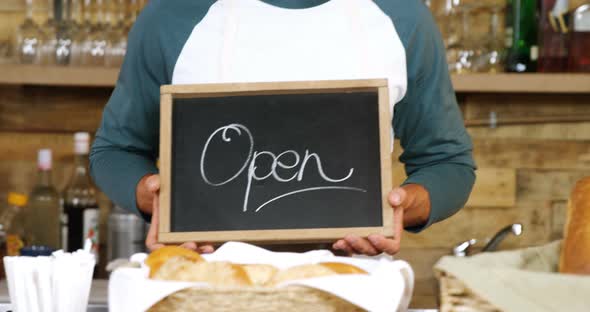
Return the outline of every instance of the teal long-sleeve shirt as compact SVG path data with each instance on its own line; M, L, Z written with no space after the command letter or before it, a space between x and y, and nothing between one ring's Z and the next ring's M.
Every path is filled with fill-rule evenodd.
M424 186L430 195L431 211L427 224L407 230L419 231L454 214L466 203L475 179L471 140L464 127L448 72L442 40L430 13L420 0L245 0L151 0L139 16L129 35L127 52L116 86L106 107L90 156L91 173L97 185L116 203L131 211L138 212L135 195L137 183L145 175L158 172L155 164L159 153L159 86L168 84L237 81L270 78L291 73L272 71L272 62L293 63L293 80L318 80L350 73L351 77L367 74L388 77L394 105L392 127L404 150L400 160L404 163L408 177L404 184L412 183ZM305 75L304 57L311 56L310 63L323 57L324 66L309 66L310 79L301 79L296 73L300 68ZM260 59L269 62L268 68L259 66ZM251 71L249 62L255 64L260 70Z

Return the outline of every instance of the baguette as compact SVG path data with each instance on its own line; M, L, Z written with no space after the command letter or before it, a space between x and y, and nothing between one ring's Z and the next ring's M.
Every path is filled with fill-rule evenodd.
M560 273L578 274L585 274L590 275L590 176L577 182L572 192L568 203L566 223L564 229L564 239L560 256L559 269Z

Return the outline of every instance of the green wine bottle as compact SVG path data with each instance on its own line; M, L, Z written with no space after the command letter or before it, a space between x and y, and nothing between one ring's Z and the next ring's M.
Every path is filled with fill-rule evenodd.
M537 0L507 0L506 34L511 36L507 45L508 50L506 60L506 72L535 72L537 69L538 51L538 29Z

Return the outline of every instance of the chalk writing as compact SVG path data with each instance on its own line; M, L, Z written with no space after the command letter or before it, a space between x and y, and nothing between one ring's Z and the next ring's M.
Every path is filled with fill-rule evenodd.
M224 185L236 179L248 168L246 176L247 182L243 204L243 211L247 212L251 189L252 181L260 181L265 180L271 177L278 182L285 183L295 180L299 182L304 179L304 174L308 164L315 161L317 172L322 179L326 182L333 183L341 183L351 178L354 172L354 168L350 168L345 176L340 178L332 178L325 173L323 168L321 159L319 155L306 149L303 158L295 150L287 150L277 155L269 151L254 151L254 137L250 131L246 126L234 123L222 127L216 130L210 135L205 144L201 155L200 166L200 170L201 176L206 183L212 186L219 187ZM222 142L230 143L232 140L229 133L230 131L240 136L244 133L249 141L249 152L240 169L232 176L224 181L216 182L210 180L206 173L205 166L205 160L210 143L220 134ZM255 211L258 212L265 206L279 199L299 193L323 190L341 190L363 192L367 190L354 187L344 186L318 186L289 192L275 197L259 206ZM263 157L269 157L272 161L269 172L259 176L257 173L257 160ZM291 170L299 166L299 168L291 177L283 177L278 174L277 168ZM292 162L287 162L286 158L290 155L294 158Z

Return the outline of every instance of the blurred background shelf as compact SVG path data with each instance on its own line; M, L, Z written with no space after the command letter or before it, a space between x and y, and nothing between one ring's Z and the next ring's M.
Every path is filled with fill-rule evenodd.
M590 93L590 74L575 74L569 73L565 74L475 74L453 75L452 79L456 92L463 93Z
M586 93L590 93L590 74L503 74L473 74L453 75L452 80L456 93ZM93 67L72 67L4 64L0 64L0 84L9 85L34 85L57 86L88 87L114 87L119 73L119 68Z
M119 68L95 67L74 67L52 66L27 65L13 64L0 64L0 84L17 85L34 85L57 86L92 87L113 87L118 76Z

